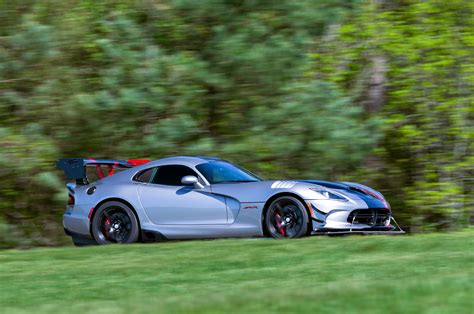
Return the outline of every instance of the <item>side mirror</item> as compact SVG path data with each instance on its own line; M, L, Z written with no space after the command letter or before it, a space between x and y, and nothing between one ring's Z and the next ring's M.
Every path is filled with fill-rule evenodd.
M195 187L193 188L200 189L204 187L202 184L201 184L196 176L188 175L189 176L185 176L181 179L181 183L184 185L192 185Z

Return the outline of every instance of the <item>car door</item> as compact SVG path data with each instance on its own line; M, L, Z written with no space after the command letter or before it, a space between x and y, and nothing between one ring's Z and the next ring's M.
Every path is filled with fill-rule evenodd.
M154 168L149 180L150 181L138 183L138 192L141 203L148 217L154 224L163 225L180 225L182 224L199 225L227 224L227 214L225 197L212 194L208 186L203 189L196 189L192 186L185 186L181 184L182 177L189 175L198 176L194 170L184 165L165 165Z

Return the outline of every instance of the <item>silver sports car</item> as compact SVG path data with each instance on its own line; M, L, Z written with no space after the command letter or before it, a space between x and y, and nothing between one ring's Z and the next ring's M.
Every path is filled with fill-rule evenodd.
M104 244L156 240L231 237L253 237L296 238L313 234L366 233L403 233L394 220L389 204L381 193L361 184L346 182L342 183L312 180L293 180L267 181L246 170L227 161L216 158L180 156L166 158L154 161L144 160L101 160L70 158L57 160L57 166L64 171L67 177L77 182L67 184L69 195L68 205L62 220L66 234L70 235L76 245L93 243ZM90 184L87 174L87 166L95 167L98 180Z

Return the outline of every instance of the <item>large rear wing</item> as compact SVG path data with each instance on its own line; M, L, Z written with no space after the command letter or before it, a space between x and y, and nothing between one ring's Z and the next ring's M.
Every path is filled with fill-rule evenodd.
M114 175L116 168L130 168L147 163L151 160L134 159L126 160L98 160L90 158L86 159L80 158L65 158L57 160L56 164L57 168L63 170L67 178L76 180L76 184L81 185L85 185L89 184L87 176L86 166L95 166L96 168L97 174L100 179L105 178L103 177ZM102 166L106 166L108 169L107 174L104 173Z

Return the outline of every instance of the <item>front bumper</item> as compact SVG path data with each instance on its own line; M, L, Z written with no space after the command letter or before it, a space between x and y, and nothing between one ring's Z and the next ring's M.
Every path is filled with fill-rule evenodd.
M358 229L352 228L342 229L320 228L312 231L311 235L340 235L351 234L374 235L400 235L406 233L398 225L395 220L392 219L394 225L390 224L389 226L383 227L379 227L357 228Z
M312 213L312 234L403 234L405 233L398 225L392 215L391 211L386 208L353 208L335 209L331 210L325 207L323 212L316 207L314 202L310 202Z

